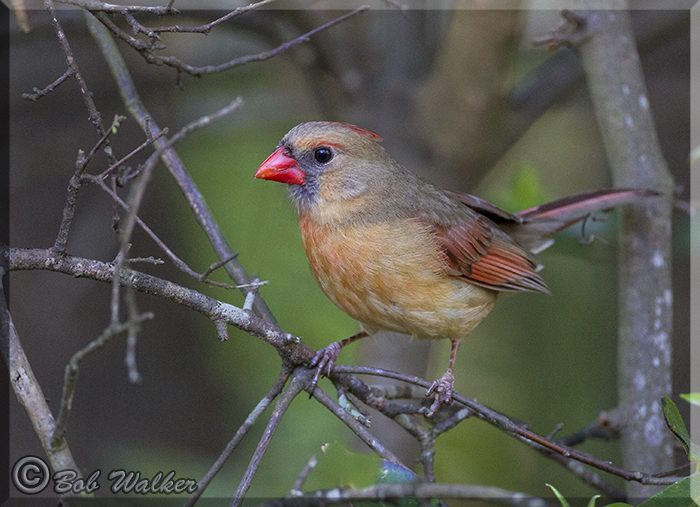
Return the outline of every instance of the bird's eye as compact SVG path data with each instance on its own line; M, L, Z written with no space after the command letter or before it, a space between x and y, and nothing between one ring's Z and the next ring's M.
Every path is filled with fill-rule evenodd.
M320 163L324 164L330 161L333 157L333 152L329 148L325 147L319 147L314 152L314 156L316 160Z

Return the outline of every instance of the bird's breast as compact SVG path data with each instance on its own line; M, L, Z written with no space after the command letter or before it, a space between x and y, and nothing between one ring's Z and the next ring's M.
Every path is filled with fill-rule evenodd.
M320 223L303 214L300 219L301 236L312 273L325 294L340 308L363 325L370 332L386 329L412 335L419 338L446 338L461 339L487 315L497 298L494 291L475 286L446 274L443 254L430 228L417 220L405 219L338 226Z

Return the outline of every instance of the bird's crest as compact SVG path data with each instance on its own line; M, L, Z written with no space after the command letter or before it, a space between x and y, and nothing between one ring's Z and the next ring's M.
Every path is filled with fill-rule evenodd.
M382 141L382 137L378 134L369 130L348 123L340 122L329 122L329 124L341 127L348 128L360 134L378 141Z

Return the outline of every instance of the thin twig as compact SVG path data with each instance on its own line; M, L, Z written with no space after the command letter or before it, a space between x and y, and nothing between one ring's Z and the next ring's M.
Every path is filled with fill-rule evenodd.
M599 420L597 420L590 423L578 431L555 441L558 443L568 447L572 447L578 445L591 438L600 439L608 441L619 437L619 429L613 427Z
M268 284L268 281L252 281L246 284L232 285L212 280L206 277L204 273L200 274L195 271L174 253L160 238L137 214L134 221L163 251L178 268L185 273L207 284L226 289L256 288L262 285ZM83 175L82 181L88 181L97 185L112 198L114 202L127 212L130 212L130 206L125 202L97 176L89 175ZM228 260L235 258L235 255ZM118 258L114 261L117 262Z
M85 15L88 26L99 47L108 63L117 83L125 105L147 135L154 137L161 131L141 101L127 67L107 29L89 13ZM162 153L162 160L180 187L188 202L197 221L203 229L219 259L230 258L234 252L218 226L202 195L174 150L168 149ZM226 273L241 287L242 292L246 294L252 290L244 285L250 282L247 274L236 258L225 264ZM261 316L272 326L278 327L276 320L259 293L254 306L257 314ZM155 143L158 148L168 143L163 139L157 139Z
M113 134L115 134L122 121L128 119L124 116L116 114L114 117L111 125L102 136L99 141L95 144L86 157L83 157L81 166L78 168L81 174L84 173L90 161L101 147L105 146L109 137Z
M36 87L32 88L34 93L23 93L22 98L33 101L36 101L40 98L47 95L51 92L57 87L64 82L69 78L73 76L74 72L74 68L68 68L60 77L50 84L41 90Z
M472 410L478 417L503 430L516 438L528 441L539 445L552 452L594 467L627 480L647 484L668 485L677 482L682 477L674 477L666 478L656 477L649 473L625 470L615 466L608 462L598 460L587 454L552 442L537 434L520 426L512 421L508 417L455 392L452 399ZM367 367L335 365L332 372L375 375L411 383L427 388L431 383L420 378L394 372Z
M81 158L83 154L80 152L78 158L76 170L70 180L68 185L66 201L62 213L62 218L57 236L53 248L58 253L65 253L66 251L69 231L74 217L75 209L77 198L82 182L79 168L82 163Z
M179 14L178 10L172 8L170 4L164 7L160 6L138 6L118 5L106 3L96 0L56 0L57 2L82 8L89 11L94 11L116 13L134 12L161 15Z
M109 136L125 117L116 114L112 126L100 139L87 156L80 149L76 162L76 169L69 182L68 193L62 214L62 218L58 234L53 247L57 252L62 253L66 252L68 236L74 215L78 194L83 182L82 177L90 160L94 155L98 149L106 144Z
M435 425L434 427L430 429L430 433L436 438L443 433L448 431L456 427L459 423L468 418L474 415L474 413L471 409L464 408L459 409L459 410L444 421Z
M136 345L138 334L141 329L134 291L133 289L127 288L125 295L125 300L127 304L128 312L128 319L127 324L129 324L127 335L126 346L125 363L127 367L129 381L133 383L139 382L141 378L136 365Z
M282 390L289 376L289 372L287 368L283 369L270 390L260 401L239 428L233 438L227 445L219 457L204 477L200 480L194 493L183 506L185 507L192 507L216 475L220 470L246 434L259 417L271 403L279 394Z
M207 24L199 26L180 26L144 27L139 28L139 31L148 35L167 32L188 33L197 33L208 34L215 26L247 12L259 8L277 0L263 0L261 1L237 8L223 16Z
M129 321L122 323L112 323L103 331L101 335L86 346L74 354L65 369L63 391L59 413L54 431L51 438L51 444L53 448L62 445L66 431L68 418L72 407L72 403L81 362L87 357L104 346L110 340L128 332L135 323L139 323L145 320L154 318L152 313L145 313L136 317L135 322Z
M256 54L235 58L227 62L216 65L210 65L198 67L187 64L172 55L167 57L154 55L150 46L142 41L129 35L116 25L104 13L98 13L97 18L109 31L139 52L148 63L168 66L196 77L206 74L222 72L248 63L264 61L274 57L287 50L306 41L311 37L322 31L330 28L361 12L367 11L371 8L366 5L339 17L273 49Z
M181 129L168 141L167 145L159 146L158 151L158 158L166 150L170 148L175 144L185 138L185 136L194 131L205 127L214 121L222 118L238 109L243 103L243 99L239 96L226 106L215 112L204 116L187 124Z
M24 351L17 332L6 304L2 288L2 279L4 275L4 269L0 268L0 323L3 329L7 329L7 340L3 340L1 349L9 371L11 385L19 401L25 409L37 435L54 471L65 470L74 470L77 474L77 479L82 479L81 470L77 465L68 446L67 441L63 440L59 445L53 446L51 442L52 436L56 427L56 422L49 408L45 397Z
M277 349L285 351L285 359L294 364L301 364L312 359L315 352L296 337L270 325L262 319L233 305L213 299L196 291L156 277L131 269L123 268L120 273L120 285L131 287L140 292L144 292L192 309L201 313L213 321L224 321L268 343ZM110 283L114 280L115 269L113 264L69 255L58 255L50 249L37 249L9 248L9 270L43 270L63 273L78 278L85 278Z
M269 420L264 432L239 485L230 503L230 507L239 507L242 503L256 473L257 469L282 418L296 396L302 391L306 383L300 380L296 370L291 379L289 385L285 391L281 393Z
M301 497L282 500L277 502L276 505L287 506L310 505L304 501L314 500L313 505L334 502L347 501L352 506L352 501L367 500L385 501L411 499L431 499L435 498L496 501L500 503L530 507L546 507L547 503L544 499L527 495L523 493L510 491L494 487L457 484L428 483L420 481L395 484L377 484L365 489L336 489L320 491L305 494Z
M406 466L394 454L383 446L374 436L369 433L365 427L351 416L322 390L316 386L311 395L339 419L371 449L384 459Z
M309 475L318 463L317 459L314 454L307 462L302 469L294 483L292 488L290 491L290 496L302 496L303 494L302 489Z
M71 48L64 31L58 19L53 0L44 0L45 7L50 14L52 26L54 27L59 43L65 55L68 66L68 69L78 84L80 92L89 115L89 119L97 131L98 135L101 137L105 135L105 131L101 121L101 116L95 105L92 94L89 89L80 72L76 62ZM114 163L115 159L108 142L106 144L105 151L111 164Z
M147 147L157 139L167 134L169 129L164 129L155 138L149 138L128 154L119 160L112 164L100 174L96 176L101 179L105 179L110 174L115 171L121 166L125 164L128 160ZM136 172L128 177L131 178L138 174L138 172ZM118 182L123 185L125 181Z
M239 253L235 251L232 255L225 259L223 259L212 264L211 264L209 268L200 275L204 278L208 278L208 276L216 270L222 267L227 263L232 260L238 257Z
M415 421L415 419L406 414L398 414L391 417L396 423L405 430L413 437L420 442L421 439L426 435L427 429L422 426Z

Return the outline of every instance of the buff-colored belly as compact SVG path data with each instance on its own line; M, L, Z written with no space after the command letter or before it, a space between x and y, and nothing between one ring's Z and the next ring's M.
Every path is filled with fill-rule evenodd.
M491 310L498 292L476 286L445 274L436 242L425 226L410 220L389 224L383 223L332 230L302 218L301 224L302 238L312 272L324 293L340 308L363 325L369 333L384 329L412 335L417 338L446 338L457 340L464 338Z

